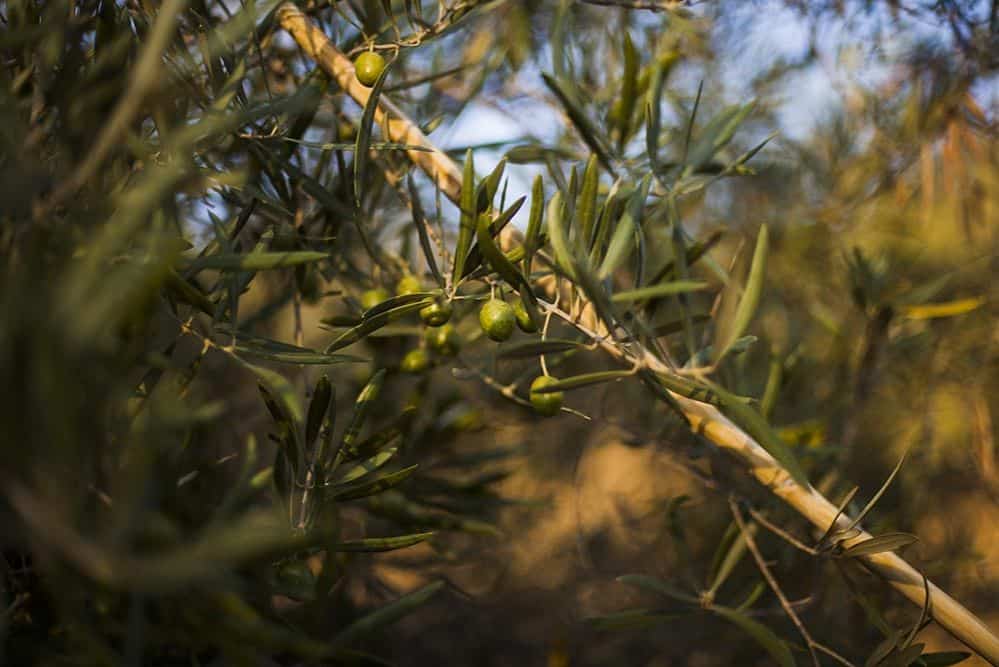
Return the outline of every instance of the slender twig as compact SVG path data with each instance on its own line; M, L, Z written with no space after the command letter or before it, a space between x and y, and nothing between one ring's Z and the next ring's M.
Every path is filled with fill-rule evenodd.
M736 501L731 494L728 500L731 511L749 551L756 563L758 569L765 579L787 615L798 630L799 633L805 641L813 663L817 667L821 666L814 648L816 644L810 633L795 611L783 592L779 584L767 565L752 535L747 526Z

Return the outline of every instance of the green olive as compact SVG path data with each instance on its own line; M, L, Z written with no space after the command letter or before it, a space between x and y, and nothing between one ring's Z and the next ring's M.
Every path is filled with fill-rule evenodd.
M517 325L520 329L526 333L532 333L537 332L538 328L526 309L522 301L518 299L513 305L513 309Z
M513 332L516 320L513 308L501 299L492 298L484 304L479 313L479 319L482 329L491 340L501 342L509 339Z
M381 287L365 291L361 296L360 303L364 310L368 310L385 301L390 298L389 292Z
M417 348L409 351L403 358L400 366L402 371L408 373L420 373L424 371L429 367L430 363L429 355L421 348Z
M530 401L535 411L539 414L545 416L553 416L559 412L563 404L564 395L561 391L546 393L539 393L537 390L551 385L556 383L557 379L551 376L542 375L535 378L530 387Z
M398 281L396 288L396 294L400 296L405 295L422 292L423 288L421 282L417 277L410 274L406 274Z
M356 127L351 123L347 121L339 121L337 131L337 135L339 140L344 143L351 143L355 141L357 134Z
M384 58L376 52L372 51L365 51L358 56L354 62L355 73L358 81L363 85L367 87L373 86L385 68L386 62Z
M452 324L445 324L439 327L427 330L425 336L425 340L430 347L439 353L445 356L452 356L457 354L461 344L461 340Z
M434 327L439 327L447 323L450 319L452 315L453 309L448 301L437 300L418 311L423 322L429 326Z

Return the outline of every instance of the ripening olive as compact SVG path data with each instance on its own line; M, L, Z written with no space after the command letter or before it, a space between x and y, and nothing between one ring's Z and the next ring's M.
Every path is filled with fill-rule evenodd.
M338 123L337 134L339 141L346 143L351 143L355 141L357 134L357 129L353 124L346 121L341 121Z
M556 383L557 379L551 376L542 375L537 377L532 383L530 389L530 401L535 411L539 414L545 416L553 416L559 412L563 404L564 395L561 391L546 393L540 393L536 390Z
M421 348L417 348L409 351L402 359L400 367L403 372L410 373L421 373L429 367L430 363L429 355Z
M423 288L421 282L417 277L410 274L406 274L398 281L396 288L396 294L400 296L405 295L422 292Z
M439 300L435 300L434 302L426 306L418 311L423 322L429 326L434 327L439 327L445 324L450 320L453 310L450 302Z
M492 298L483 305L479 314L480 325L488 337L493 341L500 342L507 340L512 335L516 320L513 308L501 299Z
M522 301L518 299L513 306L514 313L517 325L520 329L526 333L532 333L536 332L538 328L526 309Z
M355 73L358 80L361 84L367 87L372 87L383 71L386 65L385 59L379 54L373 51L365 51L358 56L354 62Z
M389 293L383 288L379 287L367 291L362 294L360 300L360 304L364 310L368 310L390 298Z
M452 324L445 324L439 327L427 330L425 336L425 340L430 347L439 353L445 356L451 356L456 355L461 344L461 340Z

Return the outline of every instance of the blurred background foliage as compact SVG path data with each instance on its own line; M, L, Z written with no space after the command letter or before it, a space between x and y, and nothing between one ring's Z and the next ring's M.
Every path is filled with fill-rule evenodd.
M467 303L456 301L461 352L433 351L428 370L408 374L401 361L424 335L414 312L342 351L321 350L411 272L432 285L407 202L415 195L452 238L458 215L424 180L400 189L406 160L390 146L376 144L355 204L353 149L362 112L270 20L275 3L9 0L0 3L0 225L1 546L0 659L8 664L401 664L695 665L772 664L759 635L715 613L616 580L627 573L655 576L696 600L741 605L806 658L794 628L742 549L721 567L736 535L726 494L733 489L807 542L808 528L733 472L637 383L615 382L566 394L573 413L543 421L496 390L497 366ZM907 531L921 538L905 556L993 627L999 626L999 472L996 468L999 161L995 132L999 26L996 4L982 1L682 2L636 0L444 2L351 0L300 4L342 51L354 55L372 40L394 60L383 90L457 159L471 146L481 175L506 156L510 203L540 174L551 193L602 144L629 176L647 171L645 98L656 66L666 75L661 169L686 152L688 120L699 128L728 105L754 102L733 140L697 172L705 179L677 202L689 235L711 243L702 277L721 275L767 223L771 246L764 298L751 331L758 339L719 370L729 390L761 398L761 409L809 468L813 483L835 500L859 485L855 511L873 496L906 450L908 458L866 522L873 532ZM814 638L861 665L890 631L910 628L921 615L859 568L807 556L763 529L756 539ZM504 382L537 374L537 360L502 362ZM933 651L958 650L956 643L932 626L918 637ZM569 355L562 376L607 368ZM725 168L775 131L777 136L747 163ZM581 108L597 134L589 137L566 109ZM712 297L691 295L692 312L708 315ZM634 617L612 615L638 606L652 611Z

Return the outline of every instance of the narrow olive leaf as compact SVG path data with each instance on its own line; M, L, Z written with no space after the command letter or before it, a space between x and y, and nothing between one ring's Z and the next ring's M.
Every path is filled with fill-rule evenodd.
M690 152L690 145L693 133L693 129L701 101L703 89L703 79L699 83L693 106L686 130L683 155L683 162L686 163Z
M704 290L709 286L707 282L695 281L674 281L652 286L618 292L610 298L614 303L628 302L655 298L670 295Z
M724 553L724 557L721 558L709 589L709 593L713 597L728 578L742 559L747 551L747 541L745 535L738 531ZM755 522L747 527L751 534L756 532L756 525Z
M684 171L684 175L696 172L732 139L737 128L753 109L754 103L744 105L734 105L725 109L712 119L702 131L700 137L685 159L686 166Z
M925 643L917 643L905 648L901 648L891 654L888 658L879 664L879 667L909 667L914 664L917 664L917 660L925 647Z
M670 373L655 373L655 381L669 391L691 399L721 407L723 401L712 388L698 381ZM749 400L741 397L736 397L745 402Z
M372 456L379 451L390 446L394 445L408 427L416 413L416 407L408 404L403 410L381 429L371 434L359 442L349 451L344 453L344 459L349 460L355 460Z
M372 87L369 97L362 114L355 145L353 181L355 204L359 209L362 197L361 192L368 160L368 155L375 116L381 91L392 64L390 62L383 70Z
M864 664L864 667L876 667L883 664L886 659L896 651L897 647L902 640L901 631L893 630L883 641L879 643L868 657Z
M842 557L856 557L897 550L918 541L918 537L911 534L898 532L900 533L889 533L873 537L853 545L842 552Z
M699 605L700 601L696 596L688 594L661 580L645 575L624 575L617 577L617 581L625 584L630 585L664 595L678 601L695 605Z
M592 237L597 205L597 200L599 180L599 168L597 159L595 155L591 155L586 166L583 177L583 183L577 208L577 215L580 222L580 231L584 243L588 246Z
M618 222L606 254L597 272L598 279L603 280L611 275L631 253L635 246L635 240L641 233L641 222L646 200L651 183L651 176L647 174L642 180L640 185L631 198L621 218Z
M567 216L574 219L575 217L575 208L579 190L579 177L577 168L574 163L570 169L570 177L564 195L564 199L566 206Z
M850 521L844 532L848 532L857 526L873 508L887 490L899 472L907 456L909 449L907 448L904 452L888 477L877 492L854 519Z
M807 489L809 485L806 475L787 445L771 427L755 408L747 404L739 397L715 385L712 389L718 397L727 416L740 426L756 440L778 463L782 465L796 482Z
M817 548L821 548L833 534L837 532L837 521L849 504L859 491L859 487L854 486L846 494L837 507L837 511L826 530L817 542Z
M489 231L490 223L488 216L482 215L478 221L477 230L477 241L483 255L491 267L509 284L515 286L523 293L531 294L530 286L522 274L511 261L506 258L503 252L499 249Z
M455 248L454 263L452 274L452 281L456 285L463 273L465 261L475 233L476 223L476 199L474 162L472 152L470 148L466 153L463 171L463 176L460 200L460 217L458 237Z
M367 538L342 542L332 545L331 550L338 552L386 552L406 548L421 543L434 536L435 532L422 532L403 536L384 538Z
M520 209L526 200L526 196L523 196L515 201L512 205L489 224L489 233L492 238L500 233L512 219ZM482 251L477 242L471 249L466 260L464 270L462 276L463 280L482 265ZM483 217L488 218L488 215L480 215L480 222Z
M569 278L575 280L576 276L574 257L570 249L566 224L563 217L563 201L561 191L556 191L549 203L547 209L547 221L548 233L556 264Z
M553 354L586 347L585 343L578 341L559 339L548 339L544 340L533 340L502 346L495 356L499 359L529 358L545 354Z
M316 251L294 251L292 252L256 252L243 255L239 254L224 254L201 257L191 262L188 269L192 274L204 269L212 269L226 271L250 271L267 270L288 267L311 263L329 258L329 253Z
M764 147L778 135L778 132L773 132L756 145L736 158L733 162L725 167L721 174L733 171L740 173L751 173L753 172L740 171L740 167L753 158Z
M338 314L320 319L320 323L328 328L354 327L358 325L362 322L362 318L358 316L349 314Z
M539 145L521 145L510 149L503 157L513 164L545 163L548 159L552 158L568 160L578 160L582 157L576 152L562 148Z
M537 393L548 393L561 391L565 391L633 376L635 372L629 371L603 371L578 375L558 380L555 382L534 390Z
M764 625L744 614L723 606L712 606L710 610L734 624L744 631L766 650L780 667L794 667L795 663L791 652L786 643Z
M165 286L172 298L178 301L195 307L211 317L215 317L215 304L195 285L181 277L172 267L166 274Z
M327 353L346 347L359 341L381 328L390 322L417 311L425 306L422 300L404 305L363 320L360 324L349 329L328 345L325 351Z
M718 325L717 333L713 346L715 363L720 362L736 340L744 334L755 314L761 298L765 279L768 250L768 229L766 225L761 225L746 286L731 317L722 318Z
M649 95L646 106L646 150L654 173L658 174L660 170L658 155L661 129L661 113L660 104L663 90L664 70L662 64L658 63L652 69L651 80L649 87Z
M583 140L598 157L607 171L616 177L609 151L595 128L584 112L570 97L559 83L550 74L542 73L543 80L547 86L555 95L565 109L570 120L581 136Z
M335 487L327 494L334 502L342 502L367 497L397 486L410 477L418 469L418 464L414 464L409 467L368 480L341 487Z
M706 240L693 243L685 248L683 262L686 267L692 266L700 260L709 251L717 245L723 237L723 232L717 231L709 236ZM665 280L674 278L676 275L676 262L673 260L669 260L664 265L649 281L654 284Z
M444 288L444 279L437 264L435 253L427 228L427 219L423 211L418 192L410 172L407 176L407 183L409 191L412 214L426 263L438 286Z
M768 588L764 582L760 581L752 588L744 600L736 607L736 611L743 612L749 609L762 595Z
M382 450L396 444L397 440L401 438L402 434L402 430L397 426L393 424L386 427L370 435L358 443L348 452L344 453L344 458L352 460L355 460L373 456Z
M902 306L900 310L905 317L918 320L953 317L974 311L986 303L986 299L982 297L972 297L947 302L929 303Z
M439 296L440 292L418 292L407 294L393 296L363 312L362 317L362 322L379 316L402 306L418 303L425 305L430 303L434 297Z
M680 614L669 614L659 611L643 609L635 609L605 615L588 617L584 618L584 622L595 629L608 631L632 629L643 629L652 627L681 618Z
M764 391L760 400L760 410L761 414L765 419L770 420L774 409L783 380L784 372L784 362L783 358L773 353L769 359L767 379L765 385Z
M296 392L288 381L279 373L249 363L234 355L233 356L241 365L252 372L259 380L261 392L269 410L279 424L283 424L281 437L284 454L291 465L293 475L305 466L305 448L302 440L301 425L304 419L304 414ZM283 455L279 451L278 460Z
M946 652L942 652L926 653L921 656L919 661L922 667L948 667L952 665L958 664L970 658L972 653L964 651L950 651Z
M622 80L622 87L618 105L612 107L612 118L618 132L617 147L619 154L623 152L631 131L631 123L638 97L637 91L639 63L639 55L627 30L625 31L623 40L624 70Z
M251 364L237 357L233 356L243 367L254 373L263 386L274 399L282 414L288 418L293 426L297 427L301 425L304 420L304 413L295 390L285 377L274 371Z
M476 206L475 210L476 214L480 214L492 208L495 197L507 163L506 159L501 159L494 169L480 184L476 192Z
M371 378L356 399L351 420L344 432L341 439L341 448L347 452L351 451L357 439L375 400L377 399L383 386L386 373L385 369L380 369Z
M342 485L357 481L358 479L378 470L389 462L396 454L399 448L395 447L377 453L373 456L365 460L351 466L337 479L332 483L338 485Z
M384 606L354 622L338 634L332 641L332 646L334 650L344 647L364 637L372 634L404 617L426 602L443 588L443 582L435 582L419 590L401 597L397 600Z
M237 343L233 350L239 354L274 362L305 365L333 365L345 363L360 363L368 361L364 358L351 355L339 354L328 354L304 348L300 348L293 350L270 350L260 348L251 343Z
M531 263L534 255L540 244L540 238L544 209L544 194L542 177L538 174L533 181L531 200L531 207L524 242L525 255L524 274L529 277Z
M329 467L333 453L333 441L337 415L336 404L336 387L331 384L331 394L329 400L329 407L324 416L319 433L319 441L317 451L312 463L313 467L314 478L322 479L321 475Z
M317 438L330 405L333 394L332 386L327 375L323 374L317 381L309 407L306 420L305 441L306 447L311 447Z

